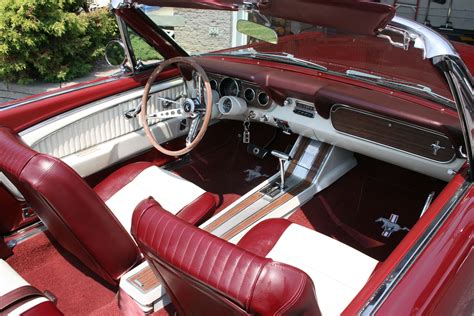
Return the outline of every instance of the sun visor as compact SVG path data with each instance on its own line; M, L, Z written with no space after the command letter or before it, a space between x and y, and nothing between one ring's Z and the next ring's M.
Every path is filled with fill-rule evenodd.
M327 27L334 28L343 31L360 34L369 35L375 35L389 23L395 14L395 8L392 6L374 2L351 0L270 0L262 2L259 6L259 10L262 14Z

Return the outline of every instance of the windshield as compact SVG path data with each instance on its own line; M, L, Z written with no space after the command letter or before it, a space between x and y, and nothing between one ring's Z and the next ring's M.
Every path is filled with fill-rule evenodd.
M435 94L452 100L452 96L445 78L432 64L430 60L423 60L423 51L412 47L407 50L392 46L387 39L370 36L349 34L310 24L241 11L207 10L197 9L141 6L141 10L158 26L165 30L169 36L190 55L211 54L231 54L245 58L263 58L255 54L245 54L245 52L268 53L274 55L286 55L298 60L312 62L307 64L300 62L296 63L288 58L284 62L294 63L304 67L311 67L316 64L333 72L347 75L347 70L355 70L370 74L375 74L383 78L401 80L406 83L415 85L421 85L427 89L417 89L421 92L430 90ZM237 31L238 20L246 20L270 26L278 36L278 42L274 44L243 34ZM370 81L371 77L357 76L357 79Z

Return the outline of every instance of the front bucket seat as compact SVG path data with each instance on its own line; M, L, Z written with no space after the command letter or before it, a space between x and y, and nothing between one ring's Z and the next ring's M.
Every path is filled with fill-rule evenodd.
M130 234L131 219L135 206L143 199L152 196L174 214L193 224L198 224L211 216L216 204L216 200L214 195L179 177L148 162L136 163L123 167L108 177L93 190L75 171L59 159L35 151L23 143L19 137L9 128L0 127L0 169L21 192L57 242L94 272L111 284L116 284L118 279L141 259L141 254Z

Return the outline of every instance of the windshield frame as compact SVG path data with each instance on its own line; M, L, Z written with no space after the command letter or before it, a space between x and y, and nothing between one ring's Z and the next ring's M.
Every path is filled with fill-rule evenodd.
M351 79L378 86L384 86L387 88L418 97L434 102L438 103L456 111L455 102L443 95L439 98L432 94L431 95L423 92L422 90L416 91L412 89L400 89L400 87L388 86L375 81L346 75L345 73L337 71L328 70L327 72L332 75ZM183 48L158 25L153 22L141 8L137 7L132 7L127 9L127 11L131 9L140 17L141 23L146 22L146 25L152 27L156 33L165 40L167 46L171 46L178 56L190 56ZM253 58L250 56L238 56L229 54L225 52L217 51L199 55L203 56L216 55L237 57L240 58L245 58L259 59L257 56ZM311 67L302 63L293 63L288 60L283 60L272 60L276 62L289 64L315 70L314 67ZM145 71L159 64L159 62L143 66L140 69L134 68L135 72ZM154 43L148 41L146 37L142 36L155 50L161 54L161 47L157 47ZM440 72L431 59L431 63L433 66L433 71L436 71L445 78L442 72ZM452 49L455 55L457 54L451 44L443 46L447 49ZM383 78L409 81L396 77L388 77L381 75ZM131 27L137 34L142 35L139 29L134 28L130 24L126 24ZM403 19L396 19L398 27L401 23ZM165 59L167 59L176 56L171 56L169 57L162 54ZM308 64L315 62L308 60ZM415 84L423 84L418 82L412 82ZM425 49L430 45L424 45ZM446 78L442 82L447 83ZM349 70L350 65L342 65L347 66ZM411 47L412 50L416 49L415 47ZM448 86L448 91L452 92ZM232 49L239 48L237 47L233 47ZM428 84L427 86L431 88Z

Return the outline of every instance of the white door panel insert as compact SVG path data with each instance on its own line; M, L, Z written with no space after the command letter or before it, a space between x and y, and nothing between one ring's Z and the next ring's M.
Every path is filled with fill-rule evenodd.
M143 151L151 147L143 132L141 124L138 117L129 119L124 116L125 112L138 106L144 89L140 88L98 101L47 120L20 133L22 140L36 150L62 159L73 168L82 176L86 176ZM163 83L156 84L151 90L152 94L149 104L149 111L157 112L164 109L163 104L157 97L172 99L184 92L183 79L174 79ZM152 126L159 142L165 142L186 134L188 129L180 130L180 123L182 119L178 118L157 123ZM166 109L171 109L176 106L172 104Z

